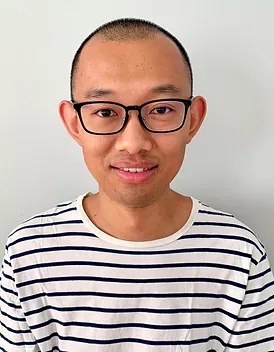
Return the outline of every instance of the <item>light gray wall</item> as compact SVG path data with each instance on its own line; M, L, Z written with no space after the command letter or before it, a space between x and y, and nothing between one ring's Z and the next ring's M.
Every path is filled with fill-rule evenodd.
M274 208L273 166L274 134L274 0L199 0L139 1L106 0L102 1L80 0L75 1L55 0L0 0L0 41L1 45L0 66L1 127L0 133L1 181L1 219L0 254L1 258L8 233L23 220L62 201L69 200L86 191L94 191L98 188L85 168L80 150L65 132L57 114L57 106L60 99L69 98L69 73L72 56L80 43L96 26L114 18L127 16L144 18L157 22L175 34L185 45L191 57L195 75L195 93L205 96L208 102L208 115L203 127L189 148L183 168L173 185L180 192L192 195L215 207L232 212L255 231L267 247L270 260L274 264L273 220Z

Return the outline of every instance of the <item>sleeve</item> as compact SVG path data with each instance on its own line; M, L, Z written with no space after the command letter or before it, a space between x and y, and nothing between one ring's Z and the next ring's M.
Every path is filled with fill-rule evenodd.
M9 258L7 248L6 249L5 254L1 269L0 304L0 352L39 352L39 349L35 341L35 339L28 325L21 307L16 288L12 267Z
M274 351L274 281L273 274L270 267L267 255L264 253L257 265L252 265L246 290L244 300L243 300L238 318L232 333L227 347L224 351L229 352L267 352Z

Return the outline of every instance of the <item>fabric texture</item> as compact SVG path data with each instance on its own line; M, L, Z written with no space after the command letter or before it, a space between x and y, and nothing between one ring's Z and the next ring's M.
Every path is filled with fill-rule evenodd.
M198 352L213 350L217 352L274 352L274 281L265 250L262 244L251 230L232 215L213 209L192 197L193 207L187 223L177 232L163 239L144 242L132 242L117 239L99 230L88 218L82 206L83 195L71 202L63 203L45 212L32 217L15 229L8 238L1 273L0 351L13 352Z

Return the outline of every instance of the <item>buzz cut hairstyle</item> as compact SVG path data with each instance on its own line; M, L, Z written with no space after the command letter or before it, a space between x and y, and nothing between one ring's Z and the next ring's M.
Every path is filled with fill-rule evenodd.
M193 93L193 73L189 57L185 49L178 39L169 32L160 26L152 22L146 20L133 18L121 18L105 23L92 32L81 44L74 56L72 63L70 75L70 87L71 101L74 102L73 93L75 82L75 78L81 53L86 44L94 37L100 37L105 40L114 41L120 41L120 42L132 40L149 39L153 38L157 35L162 34L171 40L178 48L187 67L189 79L191 87L191 96Z

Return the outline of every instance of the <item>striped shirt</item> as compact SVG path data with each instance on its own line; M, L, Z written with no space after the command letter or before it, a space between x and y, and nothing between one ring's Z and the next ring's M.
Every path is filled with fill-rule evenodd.
M71 202L64 203L29 219L14 230L8 238L1 273L1 304L0 351L14 352L211 352L267 352L274 351L274 280L263 245L251 230L230 214L215 210L193 198L193 206L189 219L179 231L165 238L143 242L134 242L117 239L101 231L89 220L82 206L83 195Z

